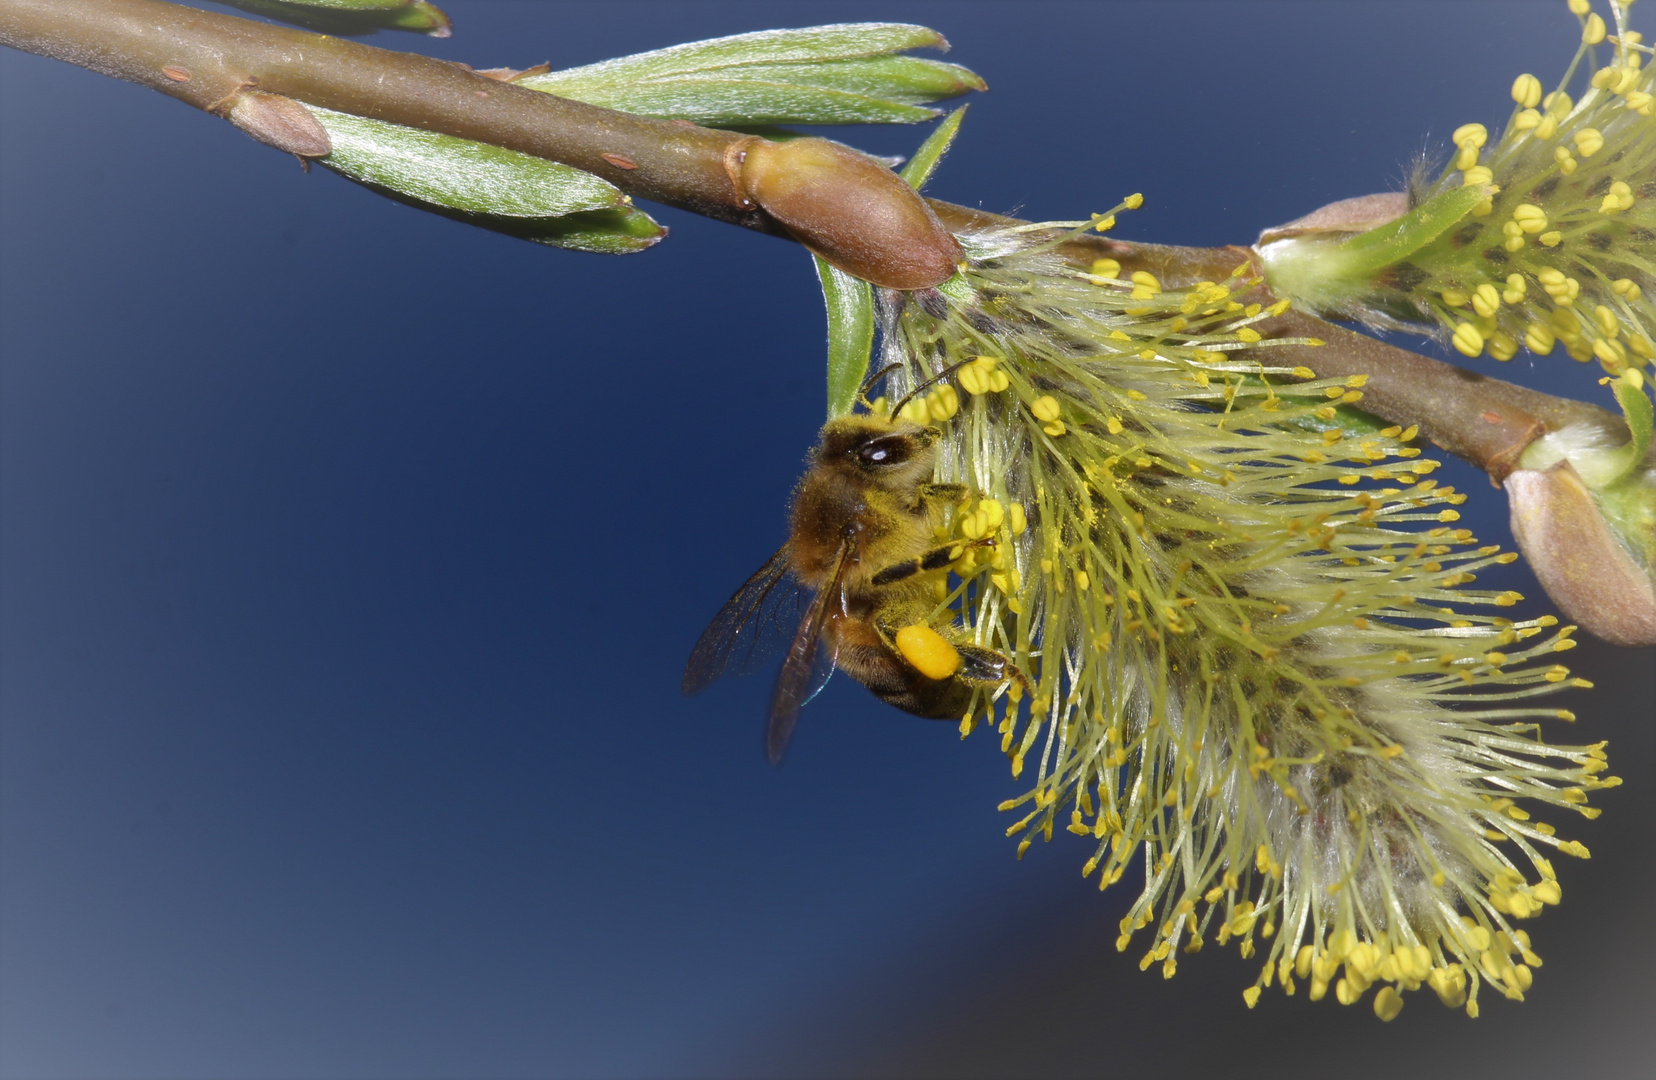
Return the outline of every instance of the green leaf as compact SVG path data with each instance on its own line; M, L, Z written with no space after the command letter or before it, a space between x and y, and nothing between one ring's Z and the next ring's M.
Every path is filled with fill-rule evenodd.
M570 99L645 116L688 120L701 125L726 127L777 124L917 123L936 117L938 110L828 89L758 82L749 80L704 78L666 82L645 82L617 88L552 88L550 92Z
M599 177L571 167L499 147L308 106L327 131L334 149L320 162L349 178L407 203L477 225L543 243L603 253L624 253L648 248L666 234L663 228L632 206L630 198Z
M1297 415L1291 422L1294 427L1319 433L1339 429L1351 436L1372 435L1394 425L1365 411L1348 406L1337 406L1335 417L1325 420L1309 413ZM1327 403L1325 398L1309 398L1296 395L1284 395L1284 400L1294 404L1310 405Z
M449 37L451 32L451 20L443 11L427 0L223 0L231 6L326 32L342 35L368 34L382 28L416 31L436 37Z
M922 188L951 145L958 132L968 107L963 106L947 116L917 150L899 175L917 191Z
M874 320L872 290L868 283L833 267L820 258L813 256L821 283L826 307L828 335L827 381L829 418L850 413L856 405L858 392L867 374L874 338Z
M587 72L622 71L635 78L670 78L718 69L756 64L823 61L889 55L919 48L947 48L946 39L935 30L912 24L884 23L848 23L793 29L767 30L693 42L604 61L571 71Z
M937 32L913 25L869 23L759 32L687 44L562 71L525 76L516 85L642 115L684 119L711 125L890 123L916 122L936 117L938 110L921 107L926 103L986 88L980 77L958 65L895 54L918 47L947 47Z

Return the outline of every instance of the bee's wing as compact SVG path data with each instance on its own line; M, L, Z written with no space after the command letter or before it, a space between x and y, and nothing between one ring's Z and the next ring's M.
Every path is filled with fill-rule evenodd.
M800 711L824 686L833 672L837 655L837 638L826 640L824 634L833 606L842 602L843 575L851 562L851 543L847 542L841 546L832 572L824 586L816 593L799 625L788 651L773 694L766 741L767 754L772 765L779 763L790 739Z
M725 674L742 674L754 668L776 652L794 633L807 609L808 592L789 574L790 548L785 544L731 597L701 635L687 663L681 685L686 694L696 694Z

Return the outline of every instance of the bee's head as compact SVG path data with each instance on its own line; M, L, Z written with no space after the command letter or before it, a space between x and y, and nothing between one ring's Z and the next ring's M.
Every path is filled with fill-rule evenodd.
M842 474L861 486L873 485L891 490L910 490L932 479L934 459L933 445L938 434L931 429L900 419L895 420L867 414L841 416L829 422L822 430L816 456L819 464Z

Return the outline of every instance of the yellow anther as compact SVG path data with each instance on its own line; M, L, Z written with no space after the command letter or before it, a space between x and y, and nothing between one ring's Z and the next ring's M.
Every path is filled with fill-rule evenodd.
M1488 133L1484 125L1477 123L1469 123L1457 128L1451 136L1451 140L1460 150L1457 160L1457 167L1464 170L1472 167L1477 161L1478 149L1487 143Z
M1543 91L1542 85L1536 76L1529 74L1523 74L1518 77L1513 84L1511 91L1512 98L1521 108L1533 108L1539 104Z
M1569 11L1579 17L1587 15L1590 11L1590 0L1567 0L1567 4Z
M1402 1010L1404 1003L1402 996L1391 986L1385 986L1378 992L1373 1005L1374 1013L1380 1020L1388 1022L1396 1018Z
M1512 127L1519 131L1528 131L1537 128L1543 120L1540 112L1533 107L1520 110L1515 116L1512 122Z
M1615 312L1607 306L1600 305L1594 308L1594 318L1604 336L1613 339L1618 336L1620 328L1619 319Z
M1025 510L1021 503L1009 503L1007 514L1010 530L1014 536L1020 535L1027 529L1027 520Z
M1440 294L1443 301L1448 307L1457 308L1466 306L1471 301L1467 293L1457 289L1447 289Z
M1492 170L1486 166L1478 165L1463 171L1463 186L1474 186L1490 184L1493 180Z
M1135 193L1126 197L1123 201L1123 205L1129 209L1136 209L1142 206L1144 201L1144 196L1140 193Z
M1595 45L1603 41L1606 35L1606 25L1602 17L1595 13L1589 13L1586 18L1583 27L1581 40L1588 45Z
M959 412L959 396L952 385L944 385L926 396L925 400L927 413L932 420L940 422L948 420Z
M1552 230L1541 234L1538 238L1542 245L1549 248L1556 247L1562 240L1562 233L1556 230Z
M1130 279L1134 286L1130 297L1135 300L1147 300L1162 292L1162 287L1158 279L1152 274L1143 270L1133 272Z
M1433 969L1426 978L1427 984L1436 992L1443 1004L1451 1008L1458 1007L1466 1002L1466 990L1467 980L1464 969L1458 964L1451 964L1445 967Z
M1060 413L1060 407L1057 399L1049 394L1036 399L1030 406L1031 411L1037 420L1048 423L1058 420Z
M1102 278L1113 279L1118 277L1120 270L1120 265L1118 261L1110 258L1099 258L1092 263L1090 269L1091 274Z
M1604 140L1601 132L1594 128L1585 128L1576 132L1572 138L1577 150L1583 158L1590 157L1602 149Z
M1470 322L1460 322L1454 329L1452 335L1452 344L1460 352L1469 357L1476 357L1481 355L1485 344L1483 336Z
M1515 207L1512 213L1513 220L1527 233L1533 234L1541 232L1547 226L1547 218L1545 213L1540 207L1533 204L1523 203Z
M1600 206L1600 212L1608 214L1615 213L1629 208L1633 205L1634 199L1629 185L1622 181L1616 181L1611 184L1609 192L1605 194Z
M928 626L917 624L899 628L894 641L899 651L908 662L925 677L935 680L945 679L955 674L961 666L961 660L958 650L948 641Z
M1007 383L1004 373L997 370L997 359L989 356L978 356L972 362L961 368L956 378L963 389L975 396L1004 389Z
M1483 283L1478 286L1472 297L1472 308L1480 317L1491 317L1499 310L1501 302L1500 293L1493 284Z
M1612 281L1611 288L1616 294L1634 302L1643 294L1639 285L1628 277Z

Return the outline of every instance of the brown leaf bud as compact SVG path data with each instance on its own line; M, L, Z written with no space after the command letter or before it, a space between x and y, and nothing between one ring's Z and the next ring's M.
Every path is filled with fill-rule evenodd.
M782 143L756 139L733 147L739 189L786 229L797 241L835 267L877 285L906 291L934 287L953 275L962 256L957 242L921 197L904 180L872 158L843 145L819 138L802 138Z
M1626 646L1656 645L1656 585L1611 531L1589 490L1567 460L1545 470L1517 469L1504 478L1503 486L1508 495L1513 534L1541 583L1565 616L1605 641Z
M1362 233L1403 216L1409 209L1407 194L1387 192L1345 199L1324 206L1293 221L1267 229L1261 234L1257 243L1261 245L1288 238L1322 233L1353 234Z
M324 127L303 104L287 97L250 89L239 92L225 114L232 123L255 139L285 152L304 158L324 157L332 151L331 141Z

